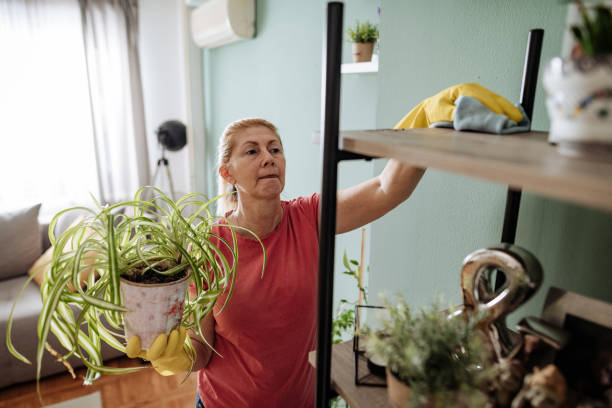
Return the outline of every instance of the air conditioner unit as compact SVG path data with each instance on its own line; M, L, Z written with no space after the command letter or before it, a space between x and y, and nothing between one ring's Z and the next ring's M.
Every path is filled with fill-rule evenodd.
M202 48L213 48L244 39L253 38L255 33L255 0L208 0L192 11L191 16L191 26L192 38L197 45Z

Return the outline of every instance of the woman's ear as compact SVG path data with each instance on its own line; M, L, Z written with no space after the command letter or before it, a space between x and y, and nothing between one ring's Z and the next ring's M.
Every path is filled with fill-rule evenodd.
M219 173L222 178L227 182L233 185L234 183L235 185L235 181L233 178L229 173L229 171L226 165L221 165L218 170Z

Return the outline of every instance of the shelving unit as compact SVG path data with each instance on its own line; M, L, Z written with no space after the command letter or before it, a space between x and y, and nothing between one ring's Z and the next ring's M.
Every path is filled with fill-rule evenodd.
M522 188L538 194L612 212L612 163L566 157L559 154L556 148L547 142L547 132L532 132L514 135L497 135L455 131L448 129L420 129L353 131L339 132L339 124L343 4L330 1L327 11L327 31L324 68L323 128L322 132L323 168L319 241L319 275L318 338L316 358L311 360L317 369L316 404L318 408L328 407L332 380L336 389L341 388L349 400L355 396L349 387L340 387L338 374L332 379L331 370L332 354L331 335L334 268L337 174L338 163L343 160L379 158L394 158L422 167L428 167L509 185L501 241L505 243L514 243ZM520 102L528 117L532 117L543 34L543 30L532 30L529 36L522 80ZM341 365L337 352L347 353L335 346L334 361Z
M341 73L344 74L372 73L378 73L378 62L376 59L375 61L356 63L345 63L341 65Z

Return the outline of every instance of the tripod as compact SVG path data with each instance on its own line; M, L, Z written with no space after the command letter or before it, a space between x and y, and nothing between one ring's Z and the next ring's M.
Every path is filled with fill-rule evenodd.
M157 166L152 179L152 185L155 186L156 181L160 173L160 168L163 166L165 169L166 177L167 175L170 191L170 196L172 200L175 200L175 193L172 179L170 170L168 164L169 163L167 158L165 158L165 148L162 147L162 156L157 162Z

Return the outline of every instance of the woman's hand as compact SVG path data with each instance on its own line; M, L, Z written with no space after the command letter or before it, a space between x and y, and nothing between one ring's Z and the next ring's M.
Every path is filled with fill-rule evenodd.
M133 358L139 357L149 361L158 373L165 376L173 375L186 372L191 369L196 358L195 351L191 353L185 343L187 334L184 327L181 327L177 330L172 330L170 335L162 334L159 335L148 350L142 350L139 337L135 336L130 338L126 347L126 353L128 357Z

